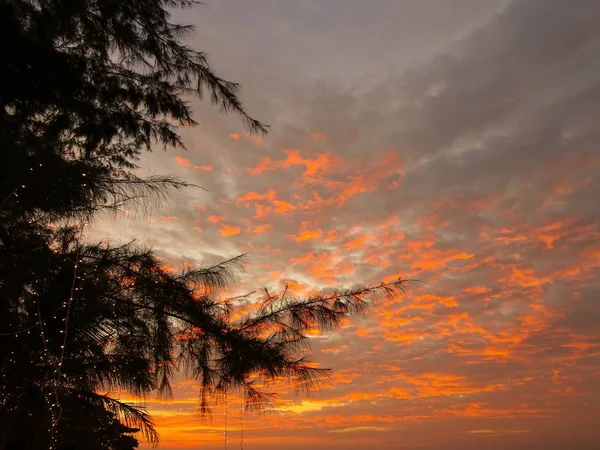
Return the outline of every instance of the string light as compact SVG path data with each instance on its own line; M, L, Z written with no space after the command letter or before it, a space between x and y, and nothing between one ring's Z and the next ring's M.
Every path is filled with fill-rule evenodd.
M20 184L5 198L3 200L0 204L0 211L2 208L7 202L13 196L18 199L19 195L18 194L18 190L21 189L25 189L27 186L24 184ZM34 171L34 167L30 167L28 171L33 172ZM43 167L43 163L39 163L37 167Z
M76 289L76 282L79 277L77 276L79 263L82 262L81 258L81 241L84 229L88 224L89 218L80 227L78 238L76 240L76 244L77 250L75 256L73 272L73 277L67 302L63 302L63 306L67 308L65 317L63 320L65 323L64 330L60 330L63 335L62 345L60 347L60 356L57 361L55 389L56 402L58 406L58 412L55 420L53 415L51 434L51 444L49 450L54 450L56 443L57 445L56 431L58 424L62 417L63 410L58 398L58 387L61 382L62 373L61 370L65 355L71 307Z
M240 450L243 450L244 446L244 430L243 426L244 410L244 402L245 402L244 398L241 399L240 408Z
M16 339L22 334L30 335L34 328L39 327L41 340L44 354L39 357L40 361L47 359L50 366L55 366L51 374L51 380L49 385L43 383L36 383L42 392L51 416L51 424L48 430L49 436L49 450L54 450L58 443L58 424L62 417L63 409L60 401L59 388L62 382L62 366L65 358L68 336L69 322L72 303L76 292L81 290L76 285L78 280L82 279L78 274L78 268L81 261L81 240L84 236L83 232L90 219L89 214L86 220L81 222L79 228L79 235L75 241L76 249L75 259L73 263L73 276L70 287L68 299L48 315L43 317L38 299L34 299L37 316L37 321L32 325L10 332L2 332L0 336L12 336ZM58 319L57 314L63 309L67 309L63 318L64 328L57 331L62 335L62 339L57 356L53 355L48 345L49 341L45 329L46 322L51 319ZM11 197L19 198L18 189L25 189L27 185L20 185L7 197L0 203L0 210ZM15 363L14 351L11 351L8 363ZM3 395L2 404L7 402ZM31 364L37 364L32 359ZM5 372L1 377L6 378ZM31 416L32 412L26 412Z
M52 417L50 433L51 441L50 450L54 450L58 442L57 431L63 412L59 396L59 388L63 381L62 366L65 358L68 339L69 322L72 305L75 298L75 294L81 290L77 285L77 281L82 279L78 274L78 268L81 262L81 241L87 221L80 226L79 237L76 242L77 248L75 258L73 262L73 277L68 298L54 311L43 319L39 304L36 299L38 320L34 325L8 333L0 333L0 336L13 336L17 338L24 333L31 334L31 330L39 326L45 354L51 364L57 366L53 372L56 376L53 383L54 399L43 384L39 384L44 393L44 397L49 407ZM58 357L54 356L48 347L48 342L45 331L46 321L52 319L58 319L57 313L63 309L67 309L63 320L65 328L58 331L63 337L58 353ZM225 393L224 424L224 446L227 450L229 441L228 428L228 412L229 404L226 390ZM244 444L244 405L243 401L240 405L240 449L243 450ZM114 316L116 332L118 338L117 306L115 301L114 306ZM13 192L15 199L19 197L17 189L25 189L26 185L22 185ZM12 195L11 193L0 205L0 209ZM81 380L83 376L71 378ZM40 362L31 361L32 365ZM154 279L154 283L158 284L158 280ZM116 364L113 368L113 373L116 369ZM41 361L44 356L40 356ZM81 175L85 177L86 173Z
M224 417L224 446L225 450L227 450L228 444L227 424L228 410L228 400L227 391L225 391L225 396Z
M34 324L28 327L12 332L0 333L0 336L13 336L18 337L18 335L24 333L31 334L31 330L37 327L41 323L37 320ZM49 315L42 319L42 323L44 323L50 319L57 319L56 315L61 309L65 307L65 302L61 306L56 309Z
M51 428L49 429L50 437L50 441L49 450L53 450L56 446L57 442L56 429L62 413L62 406L60 403L58 392L58 387L55 381L54 386L54 395L55 397L54 404L44 389L44 398L49 408L51 415ZM40 328L40 335L45 352L50 364L54 364L55 360L48 347L44 329L44 323L42 319L39 303L36 298L35 303L39 320L38 321ZM58 373L58 365L55 370L55 373ZM44 359L41 356L40 359Z

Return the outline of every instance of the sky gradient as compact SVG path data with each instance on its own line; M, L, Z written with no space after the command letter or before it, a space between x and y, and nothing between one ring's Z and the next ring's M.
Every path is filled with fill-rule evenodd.
M192 101L199 127L181 130L188 151L158 150L141 160L142 173L176 174L207 189L189 189L176 205L164 205L150 216L135 214L98 222L93 235L124 241L134 238L157 249L170 264L214 262L248 252L249 270L232 289L244 291L287 284L297 292L318 288L373 284L401 276L422 281L407 286L406 296L375 306L367 317L354 319L339 333L315 336L313 358L320 366L333 368L333 383L308 396L295 397L285 384L275 387L282 396L273 410L240 419L239 401L231 397L227 411L218 408L210 424L197 418L198 390L192 381L180 379L172 402L146 401L161 434L161 449L225 448L223 432L226 428L230 448L239 448L243 428L244 448L257 450L345 448L460 450L482 449L581 450L600 449L600 197L600 3L595 0L418 0L253 0L207 0L204 6L174 13L174 19L198 26L190 44L208 52L220 74L243 84L242 98L250 113L273 127L266 137L248 136L237 117L222 116L207 102Z

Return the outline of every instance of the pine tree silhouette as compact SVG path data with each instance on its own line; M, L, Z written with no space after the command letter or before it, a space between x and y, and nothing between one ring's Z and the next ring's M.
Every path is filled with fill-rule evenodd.
M284 292L272 296L268 291L234 299L219 299L218 292L242 270L243 256L209 267L187 268L178 273L167 272L153 251L134 244L87 243L81 238L85 223L101 211L118 211L123 205L145 207L168 198L172 191L190 186L186 181L172 177L139 177L132 172L141 153L157 146L182 147L176 124L195 125L185 95L207 96L222 112L239 114L251 133L265 133L266 126L247 114L238 96L239 85L220 78L208 63L204 54L186 46L183 39L193 28L169 22L169 8L191 6L194 1L154 0L5 0L0 3L0 39L3 56L0 61L0 147L4 155L0 170L0 450L104 448L113 450L135 448L137 442L129 433L137 429L151 443L159 439L147 411L102 393L116 390L140 397L155 392L168 397L174 371L181 369L200 384L200 408L209 414L211 400L220 393L236 389L246 397L249 406L263 407L273 395L257 388L256 380L289 377L298 389L311 389L328 374L309 365L307 332L312 329L333 330L349 315L363 312L374 294L398 295L405 281L299 298ZM237 314L245 303L253 305L248 315Z

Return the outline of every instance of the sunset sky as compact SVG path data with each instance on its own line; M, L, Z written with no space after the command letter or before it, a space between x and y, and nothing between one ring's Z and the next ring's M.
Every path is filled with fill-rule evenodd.
M600 83L600 2L593 0L205 0L205 5L174 13L175 19L198 27L190 45L209 53L211 63L225 77L243 84L242 98L249 112L272 127L267 137L248 136L239 117L223 116L207 102L192 101L198 126L181 130L188 150L158 150L141 160L142 173L175 174L208 190L190 189L174 205L164 205L149 216L138 213L99 222L93 234L124 241L134 238L157 249L170 265L211 263L247 252L248 271L231 290L243 291L289 284L297 293L316 288L374 284L401 276L422 281L408 285L406 296L379 304L365 318L355 318L340 332L314 337L313 360L332 369L333 382L308 396L296 396L284 384L275 387L281 395L273 410L240 418L239 402L231 397L227 411L216 409L211 424L198 419L198 387L181 376L172 402L145 401L161 432L161 449L224 448L224 430L229 438L228 447L253 450L398 449L463 450L487 449L588 450L600 448Z

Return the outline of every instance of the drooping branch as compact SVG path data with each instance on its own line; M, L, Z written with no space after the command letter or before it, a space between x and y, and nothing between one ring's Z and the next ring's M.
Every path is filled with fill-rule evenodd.
M120 421L128 427L140 430L144 437L153 445L157 445L159 441L159 437L154 425L154 423L144 407L138 406L133 406L115 399L106 394L104 395L84 390L62 387L60 391L73 395L84 402L103 407L118 417Z

